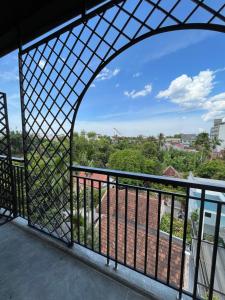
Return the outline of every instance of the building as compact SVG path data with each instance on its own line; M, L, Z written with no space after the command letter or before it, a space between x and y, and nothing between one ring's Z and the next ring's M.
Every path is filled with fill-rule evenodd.
M195 134L181 134L181 140L182 144L189 146L191 146L194 142L196 139L197 135Z
M100 189L106 186L107 179L107 175L96 173L90 173L80 172L79 175L79 184L83 187L85 181L87 187L91 188L92 187L96 189ZM101 186L100 184L101 182Z
M221 144L216 147L216 151L219 152L225 149L225 120L223 119L214 119L214 124L210 131L210 135L211 139L217 138L220 142Z
M166 176L178 178L181 178L182 177L180 173L173 167L172 166L168 166L163 172L163 175Z
M203 234L213 235L214 233L216 218L216 212L217 206L216 204L209 201L205 203L204 208L203 232ZM188 179L192 182L201 184L214 185L220 186L225 188L225 182L221 180L217 180L211 179L206 178L194 177L192 173L190 172ZM206 190L206 199L221 202L225 204L225 193L210 191ZM199 210L200 206L200 200L195 200L191 199L189 207L189 217L194 210ZM222 209L221 222L221 227L222 225L221 233L223 237L225 243L225 207L224 205ZM202 190L200 189L191 188L190 193L191 196L201 199L201 194Z
M217 204L209 201L204 202L203 221L201 236L200 268L199 277L199 289L201 294L207 294L207 285L210 280L213 249L213 240L214 240L217 212ZM224 284L225 280L225 208L223 204L220 221L219 244L217 255L216 269L214 286L215 294L219 299L225 299L225 288ZM199 218L200 203L202 190L200 189L190 188L190 196L200 198L197 200L190 197L189 206L189 218L191 219L194 211L197 212L197 218ZM190 173L188 179L192 182L200 184L215 185L225 188L225 181L195 177ZM198 220L192 221L192 230L193 236L192 243L191 260L195 263L195 258L197 250L198 222ZM207 190L205 196L206 199L224 203L225 204L225 193L210 191ZM194 269L190 269L190 273L194 274ZM190 264L191 267L194 264Z

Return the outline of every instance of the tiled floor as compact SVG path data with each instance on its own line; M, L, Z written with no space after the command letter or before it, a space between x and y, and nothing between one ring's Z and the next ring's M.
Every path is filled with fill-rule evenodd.
M13 299L18 300L78 300L113 299L120 300L143 300L147 299L124 285L99 272L65 252L57 248L36 236L21 229L12 222L0 227L0 299L3 300Z

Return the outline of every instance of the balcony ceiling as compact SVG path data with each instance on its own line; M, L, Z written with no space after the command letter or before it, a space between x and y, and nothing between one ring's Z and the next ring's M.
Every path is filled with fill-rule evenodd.
M57 26L82 13L84 9L84 4L86 1L86 9L90 9L106 0L91 0L93 1L71 0L62 1L60 0L48 0L28 1L22 0L20 1L4 1L4 9L2 4L2 11L0 21L0 57L18 48L19 42L19 35L23 44L27 43Z

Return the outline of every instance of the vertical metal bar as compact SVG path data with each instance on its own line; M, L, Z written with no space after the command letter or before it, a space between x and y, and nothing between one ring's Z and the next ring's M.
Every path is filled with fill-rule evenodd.
M25 202L24 187L24 167L21 167L21 193L22 201L21 199L22 203L22 215L24 219L26 214L27 216L27 212L25 212Z
M87 245L87 227L86 212L86 177L84 180L84 243L86 247Z
M190 189L188 186L186 193L186 198L185 215L183 231L183 235L182 250L181 267L180 272L180 276L179 293L179 299L182 299L183 282L184 278L185 260L186 240L187 234L188 217L189 203Z
M128 264L127 263L127 223L128 207L128 190L126 186L125 191L125 227L124 231L125 229L124 236L124 265Z
M115 215L115 219L116 217L115 222L115 269L117 269L118 261L118 177L116 177L116 205L115 210L116 208Z
M93 181L91 178L91 247L93 251L94 248L94 196L93 185Z
M159 191L158 196L158 208L157 225L157 229L156 246L156 254L155 271L155 278L159 277L158 276L158 267L159 251L159 246L160 230L160 226L161 204L161 194Z
M80 178L76 177L76 189L77 193L76 191L77 209L77 228L78 242L80 245L80 202L79 204L80 200L80 192L79 179Z
M8 190L11 191L11 196L12 206L13 216L16 217L17 215L17 203L15 191L15 181L13 177L13 171L12 160L11 147L10 132L9 128L8 115L8 111L6 94L2 92L4 104L5 126L7 143L7 155L6 153L7 158L7 162L9 170L8 173L8 180L7 180L9 185Z
M138 192L139 192L138 188L136 188L135 197L135 229L134 244L134 269L136 269L136 265L137 253L137 232L138 216Z
M173 227L174 211L174 195L172 195L171 204L171 208L170 225L169 242L169 249L168 256L167 273L167 283L169 286L170 279L169 281L170 277L170 271L171 259L172 245L173 231Z
M18 212L19 212L19 216L21 216L21 189L20 174L20 170L18 166L14 166L15 174L15 179L14 177L15 183L14 182L15 188L15 194L17 202Z
M74 241L74 221L73 223L74 217L74 208L73 189L74 191L73 184L73 172L72 170L73 158L71 153L72 149L73 141L71 141L70 146L70 163L69 174L70 172L69 180L70 198L69 197L70 213L70 236L71 234L69 246L72 246ZM79 225L80 227L80 224Z
M107 265L109 265L110 249L110 180L109 182L110 178L108 174L107 176Z
M24 163L24 167L25 183L26 197L27 211L27 215L28 225L31 225L31 213L29 203L30 203L29 192L29 188L28 179L29 177L28 170L27 151L26 138L25 111L24 98L23 81L22 62L22 47L20 43L19 48L18 56L19 68L19 78L20 92L21 108L22 128L23 145Z
M101 222L101 183L99 180L98 187L99 192L98 194L99 214L99 252L101 255L101 225L102 227Z
M149 222L149 190L147 190L147 194L146 209L146 220L145 237L145 250L144 267L144 274L148 273L147 272L148 253L148 238Z
M222 207L222 203L220 202L218 203L217 204L217 208L216 221L215 230L214 241L212 259L211 274L210 278L209 293L209 300L212 300L213 296L214 284L215 275L216 267L217 256L218 248L219 237L220 225L221 215Z
M198 278L198 274L200 262L200 258L201 242L202 231L203 219L204 206L205 198L205 190L202 190L201 195L201 201L200 210L199 223L198 230L197 247L196 255L195 268L194 283L193 292L193 298L196 299L197 291Z

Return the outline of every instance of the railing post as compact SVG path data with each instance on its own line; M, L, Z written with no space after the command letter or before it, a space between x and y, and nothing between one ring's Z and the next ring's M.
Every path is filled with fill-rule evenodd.
M222 204L218 202L217 207L216 224L215 228L215 232L213 249L212 260L211 273L209 289L209 300L211 300L213 297L214 282L215 276L216 264L217 258L218 244L219 240L220 222L221 216Z

